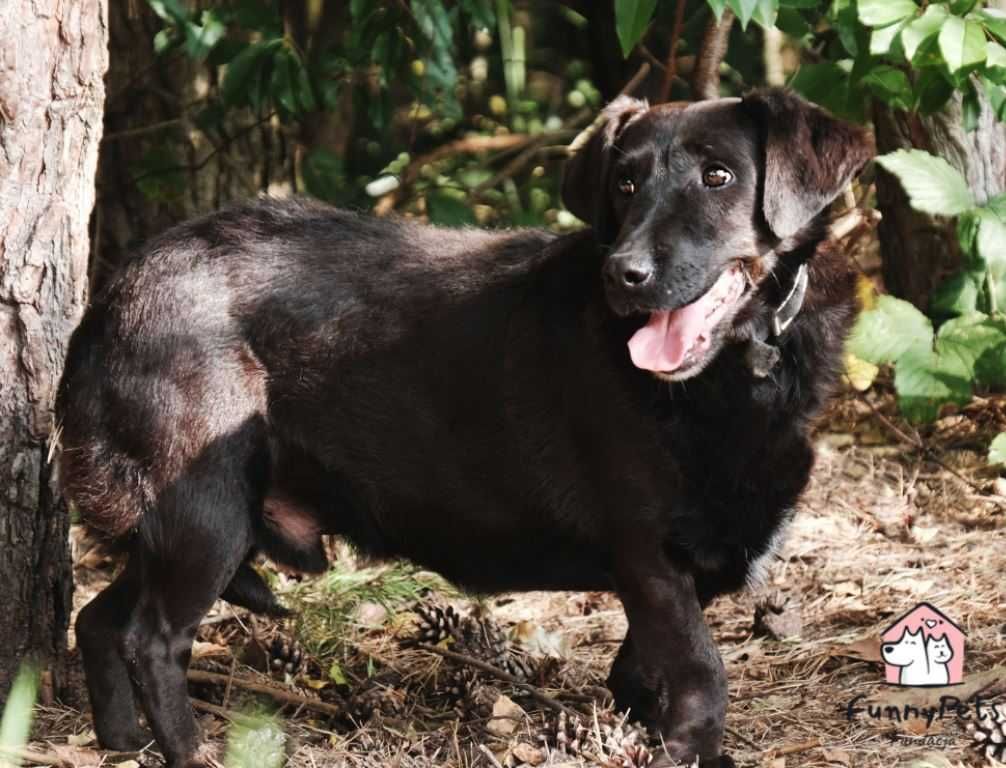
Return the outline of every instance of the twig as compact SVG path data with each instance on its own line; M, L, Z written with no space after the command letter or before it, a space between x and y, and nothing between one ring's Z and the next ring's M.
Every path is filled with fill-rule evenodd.
M232 722L236 721L241 719L241 714L223 707L195 698L190 697L190 702L193 708L199 711L206 712L217 716Z
M771 750L773 756L778 757L805 752L823 746L820 737L811 739Z
M728 8L724 10L718 23L713 15L705 31L696 59L691 82L693 100L716 99L719 95L719 70L727 50L730 32L734 19L734 13Z
M644 62L636 73L623 87L619 92L618 96L632 94L639 86L649 73L651 67L648 62Z
M39 765L62 766L69 768L76 768L78 763L69 755L64 755L54 750L46 751L29 748L14 748L0 747L0 756L7 757ZM103 751L99 753L103 761L113 760L119 762L140 758L145 754L145 750L137 752L125 752Z
M664 70L664 78L660 93L659 102L667 102L670 98L672 85L677 73L677 50L682 30L686 0L677 0L674 22L666 66Z
M217 146L199 161L193 164L172 166L164 168L153 169L130 179L130 184L135 184L149 177L182 171L192 172L201 170L216 156L235 142L250 133L255 129L268 122L278 113L272 112L259 120L244 127Z
M734 729L727 726L723 730L734 739L753 751L761 751L762 747L761 747L752 741L742 735Z
M285 704L297 705L324 714L334 717L345 715L343 708L335 705L313 699L268 685L258 683L240 678L234 676L233 685L248 691L265 695ZM199 670L190 669L187 676L191 682L215 684L227 686L231 679L226 675Z
M156 132L165 128L172 127L182 124L184 122L183 118L173 118L144 126L107 133L102 137L102 141L106 143L125 138L130 138Z
M487 758L494 767L495 768L504 768L501 764L497 759L490 749L483 744L479 744L478 748Z
M506 149L523 146L531 137L526 134L507 134L500 136L476 136L459 139L440 146L412 161L401 175L398 188L382 197L374 207L374 213L378 216L386 216L405 198L405 192L419 176L422 167L449 155Z
M434 645L416 642L416 647L480 670L514 686L524 691L541 704L554 711L564 713L568 716L578 717L581 713L566 706L544 693L534 686L519 679L485 662L467 655L444 649Z

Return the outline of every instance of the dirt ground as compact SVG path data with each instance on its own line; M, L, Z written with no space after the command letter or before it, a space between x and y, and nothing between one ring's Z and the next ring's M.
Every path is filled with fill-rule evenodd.
M917 716L900 723L859 711L847 718L850 701L865 711L867 702L898 709L939 705L941 696L1002 700L1006 689L1006 602L1004 566L1006 484L983 461L989 438L1004 426L1002 402L981 400L919 434L899 419L890 396L882 385L867 395L849 392L834 406L818 434L818 461L811 486L762 587L716 601L706 613L728 669L731 693L725 747L740 766L920 766L1000 765L973 750L969 723L949 706L929 724ZM626 626L616 598L600 593L536 593L479 599L460 595L426 572L356 563L342 546L337 576L312 582L274 576L284 601L298 607L300 618L276 623L219 605L199 633L191 690L204 730L228 766L306 766L466 767L644 765L660 745L618 719L605 700L604 680ZM899 688L884 684L878 637L890 623L919 602L927 600L967 632L964 684L948 689ZM106 756L96 748L81 698L41 706L30 748L38 764L91 765L106 761L157 764L152 754ZM112 575L115 563L77 530L77 608ZM428 650L413 643L424 622L415 605L426 606ZM457 622L445 607L466 618L439 636L429 622ZM250 710L275 712L273 721L247 719ZM504 671L502 676L475 668L478 661ZM289 662L291 673L265 671ZM460 653L464 663L443 654Z

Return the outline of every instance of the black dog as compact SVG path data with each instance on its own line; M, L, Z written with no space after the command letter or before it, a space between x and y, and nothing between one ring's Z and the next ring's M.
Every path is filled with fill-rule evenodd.
M91 526L127 541L131 557L119 578L81 612L77 625L99 740L105 747L130 750L149 739L138 723L138 701L171 767L199 764L199 739L185 691L190 645L201 618L219 596L267 612L279 607L247 562L255 551L308 572L326 567L321 534L341 533L372 554L411 558L474 590L614 589L624 603L630 628L608 680L618 705L660 731L671 759L719 761L727 692L724 669L701 612L712 596L743 586L798 499L813 463L807 427L835 382L854 305L853 278L843 257L823 246L822 213L869 158L865 134L784 92L766 90L743 99L654 107L623 97L607 108L607 122L568 165L564 200L593 230L560 237L537 231L442 230L402 221L382 221L303 202L253 202L182 225L155 240L97 298L74 335L57 405L62 427L61 486Z

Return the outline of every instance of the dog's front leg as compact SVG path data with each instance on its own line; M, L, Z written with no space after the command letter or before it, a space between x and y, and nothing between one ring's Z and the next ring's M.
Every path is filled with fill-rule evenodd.
M699 755L703 766L732 766L728 758L720 759L727 695L725 670L704 618L692 575L672 562L659 541L641 536L632 541L622 542L616 555L615 572L617 590L625 608L629 624L633 670L635 717L658 731L664 740L667 764L675 760L689 765Z

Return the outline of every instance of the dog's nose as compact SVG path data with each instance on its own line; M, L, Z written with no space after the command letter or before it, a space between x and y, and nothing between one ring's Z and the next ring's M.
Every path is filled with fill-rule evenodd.
M891 653L894 651L894 647L895 646L887 645L883 647L883 652L886 653Z
M612 257L609 262L607 272L608 280L620 287L631 289L638 289L647 285L653 277L653 267L648 258L635 256L626 257Z

